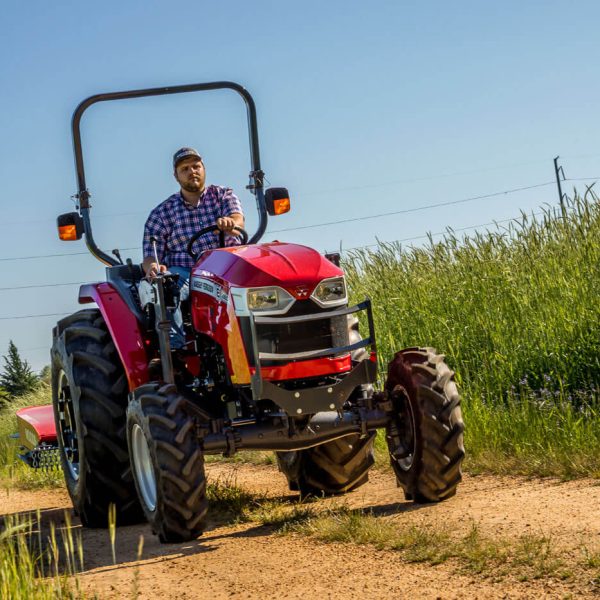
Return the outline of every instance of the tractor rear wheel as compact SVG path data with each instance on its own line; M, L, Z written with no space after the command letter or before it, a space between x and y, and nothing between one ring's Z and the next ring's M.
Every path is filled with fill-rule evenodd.
M143 514L140 507L130 469L125 430L125 413L127 404L128 388L122 364L100 312L94 308L80 311L61 320L55 329L51 354L52 392L58 443L66 484L75 509L85 527L107 527L109 507L113 503L116 508L117 524L131 524L143 520Z
M433 348L408 348L397 353L389 364L385 389L392 403L395 417L385 431L392 465L399 485L403 488L406 499L421 502L434 502L444 500L454 495L461 478L461 464L464 457L463 433L464 427L460 406L460 398L453 378L454 374L445 363L443 355L438 355Z
M208 423L208 417L179 394L175 385L147 384L137 389L127 409L127 435L135 483L145 515L161 542L181 542L195 539L202 533L208 507L203 452L198 433Z
M341 494L352 490L362 485L368 481L368 472L374 463L374 455L373 442L375 434L371 433L363 438L357 434L350 435L306 450L285 452L277 452L277 458L279 469L286 475L291 490L300 492L302 496L311 495L330 495Z

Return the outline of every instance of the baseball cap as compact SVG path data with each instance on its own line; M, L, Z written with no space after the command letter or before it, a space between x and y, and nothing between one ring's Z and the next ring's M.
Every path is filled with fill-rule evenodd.
M183 147L176 151L173 157L173 167L176 168L177 164L182 160L191 157L195 157L202 161L202 158L198 152L198 151L193 148L189 147Z

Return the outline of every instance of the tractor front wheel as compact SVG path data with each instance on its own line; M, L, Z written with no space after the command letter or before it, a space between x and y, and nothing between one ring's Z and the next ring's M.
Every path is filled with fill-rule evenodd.
M397 353L389 364L385 390L393 406L394 417L386 430L386 438L392 464L399 486L403 488L406 499L421 502L434 502L444 500L454 495L461 478L461 464L464 457L463 433L464 427L460 406L460 398L453 378L454 374L445 363L443 355L438 355L433 348L408 348Z
M146 517L161 542L181 542L194 539L202 533L208 506L206 495L206 482L203 453L198 433L206 423L207 418L178 393L175 385L148 384L138 388L127 410L127 434L133 474L140 501Z
M368 472L374 463L374 451L373 447L374 433L370 433L365 437L355 434L331 441L306 450L283 452L277 452L277 458L279 469L286 475L291 490L300 492L302 496L311 495L330 495L341 494L352 490L362 485L368 481Z

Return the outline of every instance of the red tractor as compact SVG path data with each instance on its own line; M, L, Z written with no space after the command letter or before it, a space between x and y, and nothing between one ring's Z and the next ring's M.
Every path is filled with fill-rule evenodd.
M109 506L115 504L119 525L146 518L163 542L186 541L201 534L207 512L205 454L231 455L241 450L273 450L292 490L315 495L344 493L365 483L374 460L373 446L376 429L384 429L393 469L406 498L419 502L436 502L454 495L459 482L464 451L460 402L452 372L433 348L408 348L397 353L389 364L384 390L375 392L377 364L375 338L370 300L349 307L346 283L337 255L324 256L306 246L277 242L259 244L270 216L289 210L288 193L284 188L263 189L264 174L260 166L255 105L249 93L237 83L220 82L96 95L82 102L74 113L72 125L80 211L59 216L58 223L62 239L85 239L90 252L107 265L105 282L82 285L78 302L97 304L60 320L53 331L52 384L57 441L66 483L75 508L85 526L106 526ZM251 238L241 230L243 245L194 253L194 241L216 228L199 230L187 244L196 264L191 271L189 303L183 309L189 352L174 362L169 344L167 309L179 303L174 277L167 272L148 284L139 265L101 252L92 236L79 125L84 110L95 102L225 88L239 93L247 107L252 168L250 178L259 213L259 228ZM365 328L364 339L358 332L359 315Z

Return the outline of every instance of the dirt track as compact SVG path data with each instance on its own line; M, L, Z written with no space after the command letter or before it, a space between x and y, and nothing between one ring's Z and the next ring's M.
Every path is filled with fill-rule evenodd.
M213 523L199 540L184 544L160 545L147 526L133 526L117 530L117 564L113 565L108 533L102 530L83 530L86 566L81 578L85 589L104 598L133 598L136 579L140 598L213 598L347 598L563 598L600 597L586 573L578 572L571 579L548 578L523 582L509 575L497 580L467 573L451 560L437 566L403 562L396 552L378 550L369 546L321 543L300 535L279 536L271 528L254 523L232 526L219 526ZM343 502L354 507L367 507L393 521L466 532L475 521L484 535L515 538L526 532L551 536L553 546L575 558L581 555L581 545L600 550L600 482L587 480L562 483L551 480L527 480L514 478L466 477L456 497L442 504L419 506L404 502L390 473L374 471L368 484L345 497ZM211 463L208 468L210 478L235 478L238 485L277 496L285 502L295 499L274 467L240 466ZM67 494L63 490L7 493L3 490L0 494L0 515L43 509L44 521L64 522L63 510L71 506ZM139 535L144 535L144 549L141 562L136 560Z

